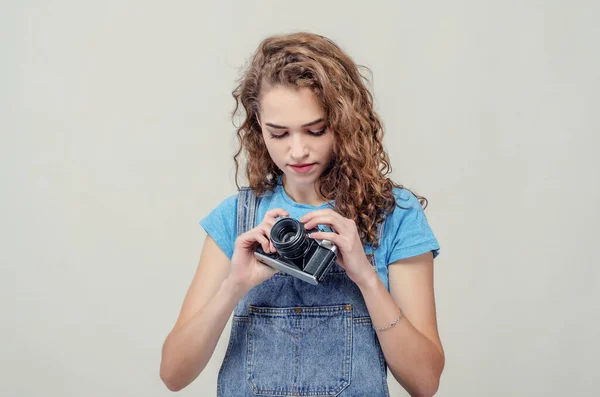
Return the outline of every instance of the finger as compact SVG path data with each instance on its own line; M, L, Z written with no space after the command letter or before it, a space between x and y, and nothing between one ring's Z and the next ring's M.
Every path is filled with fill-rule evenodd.
M270 236L270 231L272 228L271 226L265 223L262 223L256 227L257 230L261 230L261 231L268 239Z
M270 232L272 227L270 226L265 225L261 225L260 229L264 234L266 237L268 241L268 246L266 250L264 251L267 253L272 253L276 251L272 244L270 240Z
M272 209L266 212L265 217L266 218L268 217L274 219L278 217L279 216L289 216L289 213L281 208L275 208L277 209Z
M337 214L336 212L331 209L321 209L323 210L318 210L312 211L302 216L299 220L300 222L305 223L311 220L312 218L321 216L326 215Z
M256 230L255 235L256 241L260 244L264 252L267 253L269 252L269 247L270 243L268 239L263 235L262 230Z
M264 230L258 227L240 235L236 241L236 245L238 245L246 249L251 247L257 242L263 247L263 251L269 245L269 241L264 234Z
M335 244L335 245L339 245L340 239L340 235L336 233L326 232L314 232L307 235L311 238L321 240L328 240Z
M265 217L261 225L264 225L268 227L269 229L273 227L273 226L276 222L276 219L271 217Z
M312 218L304 224L304 228L308 230L315 228L319 225L331 225L334 229L339 231L343 229L341 220L341 216L339 217L334 216L330 215L320 215Z
M248 232L241 235L236 239L235 243L235 247L237 248L248 249L254 245L257 242L255 237L253 233Z
M280 211L276 211L280 209L275 209L277 210L271 210L266 213L261 224L262 225L266 225L270 228L276 223L277 219L277 217L282 216L289 216L288 213L282 210Z
M270 241L270 233L271 227L268 226L264 224L260 224L262 225L257 226L254 230L258 231L263 236L266 238L267 242L266 247L265 245L261 243L262 246L265 253L271 253L276 252Z

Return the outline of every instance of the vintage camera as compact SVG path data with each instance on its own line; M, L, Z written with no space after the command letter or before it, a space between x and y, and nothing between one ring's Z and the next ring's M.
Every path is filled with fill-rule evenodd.
M308 233L320 231L316 229L306 231L301 222L289 217L280 217L271 229L270 239L277 252L271 254L265 253L261 246L254 252L255 257L263 263L283 272L315 285L319 284L337 257L337 247L331 242L327 240L319 240L308 237Z

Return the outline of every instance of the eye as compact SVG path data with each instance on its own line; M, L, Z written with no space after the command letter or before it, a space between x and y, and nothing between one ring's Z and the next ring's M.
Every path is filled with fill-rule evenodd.
M274 139L280 139L287 135L287 132L284 132L284 133L276 135L277 134L270 133L270 137Z
M328 127L324 127L322 130L318 131L309 131L309 133L315 136L320 136L324 134L326 132L327 128Z

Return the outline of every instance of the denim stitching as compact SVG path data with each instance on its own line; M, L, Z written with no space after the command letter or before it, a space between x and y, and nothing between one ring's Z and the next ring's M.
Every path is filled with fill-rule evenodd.
M248 316L250 319L249 323L248 348L247 382L251 387L254 394L264 396L336 396L350 384L351 372L352 340L352 305L340 305L336 306L312 307L274 308L267 308L251 306L248 307L250 313L275 318L281 317L274 314L287 313L295 317L295 329L299 331L294 339L294 378L290 391L280 388L265 390L257 388L251 381L251 377L253 372L254 348L254 323L252 316ZM311 314L318 314L321 313L332 313L344 315L345 349L343 373L339 384L334 388L316 391L302 391L298 384L298 380L301 364L301 353L299 347L299 343L302 336L301 324L300 320L304 317L319 317ZM288 318L282 315L281 318ZM300 312L296 311L300 308ZM244 317L239 316L240 319Z

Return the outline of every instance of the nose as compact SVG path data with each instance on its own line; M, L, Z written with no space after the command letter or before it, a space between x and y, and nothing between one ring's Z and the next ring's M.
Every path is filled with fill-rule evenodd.
M293 161L298 162L304 159L308 156L309 152L308 147L301 134L296 133L292 135L290 150L290 155Z

